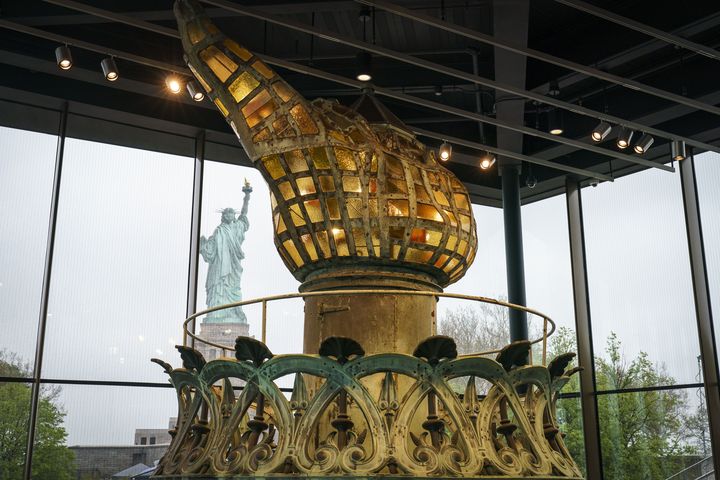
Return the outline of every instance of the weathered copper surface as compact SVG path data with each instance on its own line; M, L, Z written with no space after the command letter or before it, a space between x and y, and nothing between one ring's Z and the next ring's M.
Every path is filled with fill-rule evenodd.
M183 368L174 369L164 364L178 393L179 409L178 425L169 450L161 461L156 476L237 476L259 478L266 476L353 477L457 477L495 479L541 478L545 479L582 478L565 447L554 416L557 393L568 380L565 357L551 364L551 368L530 365L506 370L500 362L479 356L457 359L454 342L446 337L431 337L416 348L415 356L389 353L365 356L362 346L349 339L331 338L322 344L319 355L274 355L258 340L240 337L236 345L237 359L223 358L206 363L197 352L182 346ZM514 356L527 354L526 344L506 349L497 360L512 366ZM278 388L278 378L296 375L290 399ZM230 379L246 380L247 386L240 392L232 390ZM477 395L477 382L484 380L490 383L485 396ZM311 378L321 385L313 392L305 386Z

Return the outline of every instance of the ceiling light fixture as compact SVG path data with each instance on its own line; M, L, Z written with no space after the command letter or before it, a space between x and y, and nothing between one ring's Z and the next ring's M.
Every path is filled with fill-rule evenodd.
M452 154L452 145L447 142L448 141L443 141L438 151L440 159L443 161L445 161L449 160Z
M357 71L356 76L357 80L365 82L370 81L372 78L371 70L372 62L372 57L370 53L363 51L357 53Z
M619 149L623 149L627 148L630 144L634 132L630 129L626 127L622 126L619 130L616 143Z
M490 152L486 152L480 159L480 163L479 165L482 170L487 170L494 165L496 161L496 157L492 154Z
M678 140L673 140L671 143L671 156L673 160L680 161L684 160L687 157L686 146L685 142Z
M69 70L72 66L73 62L71 52L67 45L62 45L55 48L56 61L59 68L63 70Z
M198 102L203 100L205 96L203 92L199 87L196 82L192 81L187 83L187 89L190 95L193 100Z
M612 126L608 123L602 120L593 131L591 135L592 140L596 142L600 142L606 138L612 130Z
M556 135L560 135L564 132L563 123L562 110L555 108L548 112L548 130L550 134Z
M178 94L182 89L183 84L183 80L177 76L172 74L167 76L165 82L168 89L172 94Z
M654 139L651 135L643 134L633 148L637 154L644 154L650 147L654 143Z
M119 74L118 69L113 57L105 57L101 62L101 67L106 80L111 81L115 81L119 78Z
M443 89L442 85L439 85L434 87L434 95L437 96L442 96L443 92Z
M557 80L556 79L549 81L548 94L549 96L556 97L560 95L560 88Z

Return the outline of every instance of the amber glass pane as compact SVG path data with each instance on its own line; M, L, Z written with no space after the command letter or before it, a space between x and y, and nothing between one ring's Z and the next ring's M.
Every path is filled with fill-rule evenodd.
M442 222L443 221L441 216L437 209L431 205L419 203L417 206L417 214L418 218L430 220L438 222Z
M214 101L215 104L224 116L227 117L229 113L227 109L224 105L220 100L219 98L215 98ZM237 131L234 132L237 134Z
M433 255L433 251L427 251L416 249L412 247L408 248L406 253L405 260L412 262L419 263L427 263Z
M300 256L292 240L286 240L282 245L289 254L293 261L297 267L303 266L304 262Z
M315 223L324 221L324 217L320 205L320 201L316 199L311 200L304 202L306 210L310 218L311 223Z
M386 154L386 173L393 175L404 177L404 171L401 162L396 158Z
M226 47L233 53L244 61L248 60L253 56L250 52L244 48L240 46L235 42L229 39L225 39L223 42Z
M253 143L257 143L269 140L272 137L268 128L265 128L253 136Z
M386 191L391 194L396 193L407 193L407 186L404 179L386 178Z
M186 25L188 35L193 46L201 41L205 38L205 31L201 28L194 22L191 22Z
M225 82L229 77L238 67L238 65L218 49L214 46L210 46L200 52L200 58L208 65L215 75L220 81Z
M441 254L437 261L436 261L434 265L439 268L443 268L442 267L447 261L449 257L447 256L449 255Z
M273 179L277 179L285 175L285 171L280 163L278 155L270 155L263 158L262 161L266 169L270 175Z
M285 159L291 172L296 173L306 171L309 169L308 165L302 150L293 150L285 153Z
M469 210L469 205L467 195L455 193L454 198L456 206L460 209Z
M297 124L302 134L318 134L318 129L315 123L311 118L304 106L298 104L290 109L290 113Z
M338 167L343 170L355 171L357 168L353 155L351 151L344 148L336 147L334 148L336 159L337 159Z
M319 179L320 185L323 192L334 192L335 190L335 186L333 177L324 175L318 177Z
M243 72L227 87L237 103L239 103L247 97L255 88L259 86L259 82L253 75L248 72Z
M296 134L289 122L286 115L282 115L277 118L273 121L272 125L276 135L281 138L288 137L292 137L296 135Z
M442 238L442 233L437 231L431 230L427 230L427 232L426 243L433 246L438 246Z
M445 210L445 212L447 215L450 221L450 223L452 227L456 227L457 225L457 220L455 216L451 211Z
M302 213L298 204L293 204L289 206L289 209L294 226L302 226L306 224L304 217Z
M368 190L371 195L377 193L377 179L375 178L370 178L369 181Z
M446 246L445 248L448 250L454 250L457 244L457 237L454 235L450 235Z
M346 204L349 218L362 218L362 200L359 198L346 198Z
M343 190L346 192L354 192L358 193L361 192L361 186L359 177L353 176L342 176Z
M316 193L315 186L312 177L302 177L296 179L296 182L300 195L304 195Z
M278 234L285 232L287 228L284 221L283 217L278 215L277 229L276 230Z
M355 242L356 250L356 254L360 256L368 256L368 251L365 237L363 229L353 229L353 237Z
M338 228L333 228L332 232L335 242L338 256L349 256L349 251L346 238L344 229Z
M379 218L378 201L377 199L369 199L368 204L368 209L369 217L372 218Z
M276 93L281 99L283 102L287 102L292 97L293 93L291 89L283 81L279 81L272 84L272 86Z
M326 231L321 231L316 233L317 239L320 247L325 258L330 258L331 254L327 233Z
M438 190L434 190L433 192L436 202L443 206L449 206L449 202L447 198L444 193Z
M470 231L471 222L471 218L470 217L466 215L460 214L461 226L462 230L466 232Z
M347 137L340 132L333 130L327 132L330 138L331 138L339 142L345 143L349 142L348 141Z
M325 148L321 147L315 148L310 148L310 153L312 157L315 168L320 169L329 169L330 165Z
M286 181L279 184L278 187L284 199L287 200L291 199L295 196L294 192L290 183Z
M329 214L331 220L340 220L341 218L337 199L333 198L328 198L326 201Z
M276 103L272 100L264 105L259 109L252 115L246 119L248 126L252 128L274 112L276 108Z
M312 261L316 261L318 258L317 252L311 238L310 234L305 234L300 237L304 247L310 257Z
M400 250L400 246L395 244L394 244L392 245L391 246L391 254L392 258L397 259L399 256Z
M242 113L246 118L250 116L262 107L267 103L271 101L271 97L267 90L263 89L252 99L242 108Z
M263 76L268 79L272 78L273 74L273 71L268 67L262 61L258 60L251 65L257 71Z
M405 229L404 227L400 227L390 226L388 230L389 236L391 238L399 239L403 239L405 234Z
M416 199L420 202L425 202L430 203L431 199L427 191L423 185L417 184L415 186Z
M442 269L447 273L451 272L458 264L459 260L454 258L450 260L450 262Z
M410 241L415 242L421 243L425 243L427 239L427 230L423 228L413 228L411 232Z
M466 240L461 240L457 251L460 255L464 256L466 252L468 244Z
M388 202L388 215L393 216L408 216L409 209L409 205L407 200L390 199Z

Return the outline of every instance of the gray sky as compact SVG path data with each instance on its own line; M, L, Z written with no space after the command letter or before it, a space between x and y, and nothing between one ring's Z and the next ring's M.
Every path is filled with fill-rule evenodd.
M183 157L68 139L66 147L43 373L48 378L166 382L165 374L148 360L157 356L177 366L181 360L172 346L181 341L186 296L192 184L192 159ZM628 359L645 350L653 361L663 363L679 383L695 381L697 342L678 174L652 170L583 190L591 300L596 352L600 353L611 330L619 335ZM43 266L55 144L54 136L0 128L0 140L4 153L0 165L0 215L3 221L0 249L0 347L17 353L27 360L33 359ZM243 296L249 298L297 291L298 282L288 273L273 246L268 189L256 170L206 161L201 230L208 237L220 221L219 208L242 206L242 181L247 177L254 187L249 216L251 225L244 244ZM131 444L135 428L164 427L176 408L172 389L73 386L62 386L69 444ZM574 321L564 195L523 207L524 238L528 304L554 318L559 325L572 326ZM445 291L494 297L507 294L501 209L474 206L480 248L474 264L465 277ZM699 183L706 222L705 237L714 292L720 283L720 195L715 187L720 174L717 155L698 158ZM302 302L297 300L269 305L268 345L276 353L302 351ZM246 308L252 335L259 336L260 308ZM206 265L201 261L199 307L203 308ZM458 303L441 301L439 318Z

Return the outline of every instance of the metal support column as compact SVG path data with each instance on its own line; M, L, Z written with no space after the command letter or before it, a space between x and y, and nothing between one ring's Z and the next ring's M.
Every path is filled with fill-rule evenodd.
M23 476L24 480L30 480L32 473L32 463L39 401L41 386L40 382L44 351L44 346L51 279L57 218L66 132L68 112L68 103L64 102L60 118L57 143L50 212L41 297L33 374L33 382L31 392L31 399L25 460Z
M711 449L713 456L714 472L720 472L720 392L717 353L705 254L694 164L694 157L691 150L691 155L685 160L680 162L681 185L682 189L692 280L701 357L702 369L711 440Z
M584 370L580 373L581 401L583 421L587 476L587 480L599 480L603 478L602 472L601 451L597 399L595 388L595 378L594 357L585 252L584 231L582 212L581 189L576 179L566 178L566 195L569 238L576 324L578 356L578 365Z
M197 302L198 265L199 261L199 246L201 222L202 195L205 146L205 130L201 130L197 134L195 142L194 174L193 187L192 212L190 244L187 299L186 316L189 316L196 312ZM196 333L195 324L195 319L193 319L190 326L192 333ZM194 339L192 339L191 344L194 348Z
M502 169L502 192L506 261L508 293L508 302L525 306L526 302L522 230L520 192L519 183L520 165L504 165ZM510 340L512 341L528 339L528 332L527 317L525 312L511 309L509 313L510 333Z

